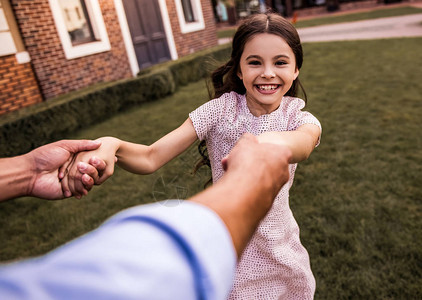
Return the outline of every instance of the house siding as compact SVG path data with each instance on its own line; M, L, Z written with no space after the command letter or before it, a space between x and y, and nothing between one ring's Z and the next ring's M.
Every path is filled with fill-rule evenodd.
M14 20L15 36L19 35L20 45L18 50L29 54L30 61L19 64L14 54L0 57L0 115L41 101L46 100L102 82L107 82L133 77L121 30L113 0L99 0L100 7L111 48L107 51L72 59L67 59L57 30L49 0L7 0L8 8ZM217 45L216 25L210 0L201 0L205 29L183 34L180 27L174 0L166 0L167 9L169 16L177 57L181 57Z
M2 114L16 110L42 101L42 98L33 72L30 63L18 64L15 55L9 55L0 57L0 114Z
M112 50L96 54L68 60L65 56L55 24L48 0L12 0L11 2L25 46L31 57L34 71L39 82L41 92L46 100L99 82L116 80L132 76L119 25L114 7L113 0L100 1L101 8Z
M212 7L212 2L209 0L201 0L201 3L205 25L205 29L193 32L183 34L181 31L174 0L167 0L166 3L169 15L177 52L179 57L185 56L189 54L215 46L218 44L218 39L216 33L216 27Z

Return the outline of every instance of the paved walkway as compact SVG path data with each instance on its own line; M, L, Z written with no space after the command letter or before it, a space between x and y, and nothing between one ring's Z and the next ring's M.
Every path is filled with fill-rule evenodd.
M305 28L299 28L298 31L302 42L332 41L351 40L373 39L405 37L415 37L422 36L422 14L412 14L403 16L374 19L359 21L317 26ZM219 44L222 44L231 42L231 38L219 39Z
M331 41L349 40L372 39L406 37L413 37L422 36L422 14L413 14L404 16L375 19L327 25L318 26L298 29L299 34L302 42Z

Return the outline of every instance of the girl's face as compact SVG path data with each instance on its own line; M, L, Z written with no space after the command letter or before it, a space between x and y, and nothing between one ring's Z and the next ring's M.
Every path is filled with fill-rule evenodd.
M296 67L295 55L290 47L282 37L272 34L263 33L253 36L246 44L240 60L240 69L237 74L242 81L246 89L246 96L248 107L253 115L258 116L270 113L278 108L284 95L288 92L293 82L299 74L299 70Z

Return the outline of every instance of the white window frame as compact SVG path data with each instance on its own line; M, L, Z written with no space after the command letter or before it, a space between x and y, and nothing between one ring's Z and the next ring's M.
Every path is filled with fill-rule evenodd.
M0 42L1 46L0 51L0 56L4 56L14 54L18 51L17 50L11 33L4 13L2 8L0 6Z
M108 36L99 4L98 0L90 0L85 2L86 4L90 20L96 40L92 42L76 45L72 45L72 43L67 30L63 13L58 0L49 0L50 5L58 33L67 59L72 59L87 56L93 54L109 51L111 48Z
M203 15L202 8L200 0L190 0L192 5L193 14L196 21L194 22L187 22L186 23L184 14L181 0L175 0L176 8L177 13L181 31L183 34L198 31L205 29L205 25Z

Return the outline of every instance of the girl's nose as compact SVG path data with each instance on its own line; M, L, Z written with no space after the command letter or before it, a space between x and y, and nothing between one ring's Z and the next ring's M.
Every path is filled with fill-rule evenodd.
M263 73L261 74L261 78L274 78L275 76L275 74L273 70L271 69L273 68L268 67L266 68L265 68Z

